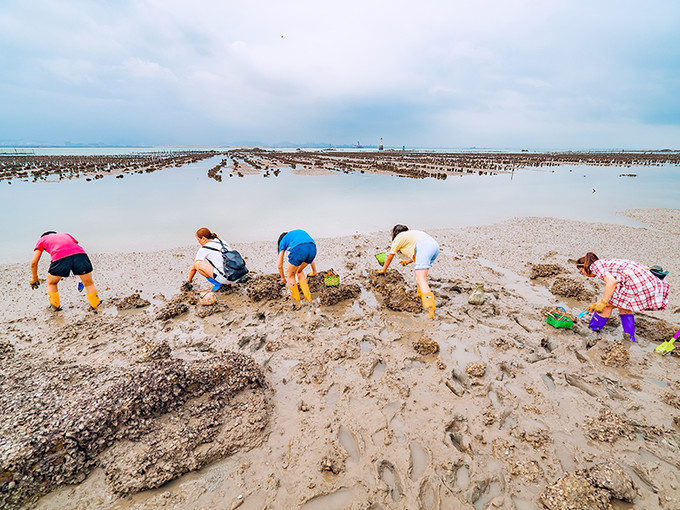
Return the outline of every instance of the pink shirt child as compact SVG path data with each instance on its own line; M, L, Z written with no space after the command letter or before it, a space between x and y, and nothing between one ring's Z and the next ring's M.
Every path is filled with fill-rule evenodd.
M55 233L53 234L49 234L39 239L34 249L35 250L47 251L50 254L52 262L72 255L85 253L84 249L79 245L77 240L68 233Z

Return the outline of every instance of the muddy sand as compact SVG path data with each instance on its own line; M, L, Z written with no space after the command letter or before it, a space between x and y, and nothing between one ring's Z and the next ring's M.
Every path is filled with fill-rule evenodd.
M0 413L0 508L93 509L212 508L401 509L567 508L680 509L680 356L654 354L654 348L680 328L680 299L673 283L680 271L680 221L677 209L626 212L649 225L649 229L538 218L517 219L491 226L433 231L442 251L429 275L437 303L436 320L428 320L417 302L412 270L394 263L382 278L373 255L389 246L388 232L319 240L318 269L340 274L338 288L325 288L321 275L310 280L313 302L292 303L277 280L274 241L237 245L252 270L246 281L216 294L217 304L200 306L202 279L194 290L179 291L197 247L149 253L91 254L102 305L94 315L71 277L60 284L63 312L49 312L44 289L30 290L28 264L0 265ZM638 344L625 341L616 317L598 334L589 331L586 320L577 320L573 330L555 329L545 322L545 312L558 305L575 315L601 294L602 282L579 275L568 261L590 250L604 256L628 258L670 269L671 296L668 311L637 314ZM484 282L484 304L468 305L468 294ZM46 275L47 261L42 260L39 274Z

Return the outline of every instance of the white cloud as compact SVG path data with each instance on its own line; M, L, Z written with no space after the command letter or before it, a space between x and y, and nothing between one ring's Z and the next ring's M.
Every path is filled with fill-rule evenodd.
M0 141L17 131L17 118L22 118L20 138L25 139L47 119L75 113L83 116L67 136L106 143L115 131L143 138L128 143L175 143L191 138L191 143L216 143L239 139L348 142L386 132L410 145L417 143L447 144L451 130L473 131L478 145L504 145L521 137L579 143L587 131L595 146L612 138L607 131L597 136L595 131L622 124L641 138L671 132L680 120L667 112L680 112L680 100L677 96L680 37L677 33L680 7L671 0L639 4L633 2L499 1L462 2L351 1L334 4L304 0L286 2L138 1L103 3L79 1L7 2L0 15L0 73L0 90L11 105L0 124ZM30 101L34 112L27 116L21 108ZM55 129L51 135L56 143L64 133ZM167 118L173 115L186 121L169 124ZM78 133L80 125L88 125L88 133ZM105 121L107 130L96 128Z

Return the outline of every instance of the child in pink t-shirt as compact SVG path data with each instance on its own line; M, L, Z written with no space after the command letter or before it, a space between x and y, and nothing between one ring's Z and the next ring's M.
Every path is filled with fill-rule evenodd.
M38 264L44 250L51 255L51 263L48 270L47 283L47 292L50 303L55 310L60 310L60 301L57 284L62 277L67 277L71 274L79 276L87 293L87 298L92 309L96 310L100 303L96 287L93 282L92 275L93 268L90 259L74 237L67 233L58 233L51 230L43 234L36 244L30 265L32 276L30 283L31 287L35 289L41 284L37 274Z

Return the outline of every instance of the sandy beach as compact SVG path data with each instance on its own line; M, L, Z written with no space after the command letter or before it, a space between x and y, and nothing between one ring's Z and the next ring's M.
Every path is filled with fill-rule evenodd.
M277 284L274 240L238 245L251 271L249 281L217 293L219 306L202 307L198 291L179 292L197 246L156 252L91 254L102 304L98 313L90 313L73 277L60 283L63 312L50 312L43 288L30 290L28 264L0 265L0 339L1 389L0 496L4 509L26 505L42 509L263 508L341 509L560 508L676 509L680 507L680 406L677 350L663 357L653 349L680 328L680 301L674 282L680 271L680 209L625 211L647 226L642 228L544 218L519 218L492 226L431 231L442 250L429 275L437 303L436 320L428 320L417 301L412 270L393 264L382 279L373 255L389 246L388 231L318 241L318 270L337 270L341 286L334 293L315 280L312 303L294 304ZM603 283L580 275L568 261L587 252L664 266L671 291L668 310L636 314L638 343L624 342L617 314L598 335L587 328L587 317L576 321L573 330L556 329L545 323L545 311L561 305L574 316L602 295ZM478 281L484 284L485 303L471 306L467 297ZM44 278L48 263L44 256L38 273Z

